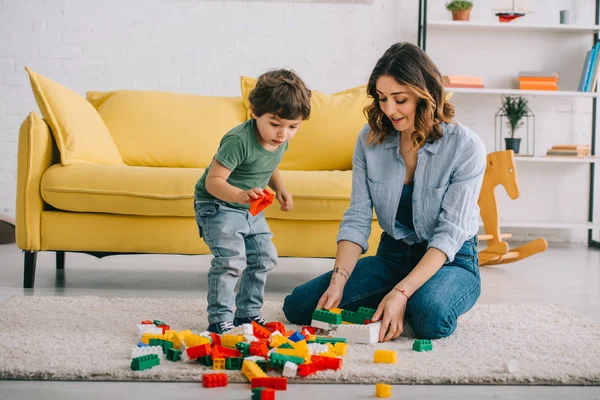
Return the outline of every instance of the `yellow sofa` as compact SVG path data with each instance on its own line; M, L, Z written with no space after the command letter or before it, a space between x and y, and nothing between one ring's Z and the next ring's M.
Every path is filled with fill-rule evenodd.
M196 182L212 159L221 138L227 131L248 118L248 94L255 84L254 78L242 77L240 97L214 97L162 92L121 90L110 92L88 92L86 99L58 83L27 69L35 98L43 118L32 112L23 121L19 132L16 230L18 246L24 250L24 287L31 288L34 284L37 251L57 251L57 268L64 268L64 252L82 252L99 256L128 253L183 254L187 255L208 254L208 249L198 235L193 209L193 190ZM349 204L353 147L358 133L365 122L361 109L369 102L364 86L331 95L313 91L311 118L302 124L280 167L285 184L295 198L292 212L282 213L276 205L264 210L280 256L309 257L335 257L337 231L342 217ZM381 230L374 219L369 254L373 253Z

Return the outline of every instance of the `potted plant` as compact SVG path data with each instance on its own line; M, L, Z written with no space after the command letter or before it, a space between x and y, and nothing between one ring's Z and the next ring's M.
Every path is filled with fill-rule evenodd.
M446 9L452 12L453 20L462 21L469 21L470 17L470 13L473 6L472 2L468 1L460 0L454 0L446 4Z
M502 104L501 111L507 119L507 125L510 132L510 138L505 138L506 150L513 150L517 155L519 152L520 143L521 139L514 137L516 130L524 124L524 119L529 113L528 103L526 99L522 97L515 97L505 96L502 100Z

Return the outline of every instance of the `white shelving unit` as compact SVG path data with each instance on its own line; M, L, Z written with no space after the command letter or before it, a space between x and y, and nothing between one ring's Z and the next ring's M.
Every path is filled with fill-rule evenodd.
M552 163L575 164L588 164L590 169L589 188L589 213L588 221L546 221L524 220L519 221L501 220L500 227L515 228L575 229L588 229L588 246L600 248L600 241L594 240L593 231L600 229L600 223L594 221L594 184L595 164L600 161L600 157L595 156L596 132L598 118L597 113L597 100L600 96L598 92L525 90L501 88L446 88L448 92L467 95L510 95L534 97L538 96L564 98L569 97L589 98L593 103L593 109L591 125L592 147L592 156L586 157L530 156L515 156L515 163ZM450 30L464 30L476 36L478 30L495 31L500 35L505 32L543 32L557 34L562 33L592 35L594 44L599 40L600 28L600 0L595 0L595 25L547 24L531 24L520 20L507 23L493 22L427 20L427 0L419 0L418 44L423 50L427 51L427 33L429 29L437 33L439 38L439 32L446 32ZM573 68L582 67L578 65Z

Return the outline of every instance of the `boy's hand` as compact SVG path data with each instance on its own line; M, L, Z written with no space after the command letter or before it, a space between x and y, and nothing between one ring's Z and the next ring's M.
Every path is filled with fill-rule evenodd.
M281 206L281 208L280 206L281 211L287 212L291 210L293 204L292 195L285 189L281 189L276 193L276 197Z
M246 191L243 191L239 193L238 198L235 202L242 204L251 203L252 201L257 199L264 195L263 190L264 189L258 188L254 188Z

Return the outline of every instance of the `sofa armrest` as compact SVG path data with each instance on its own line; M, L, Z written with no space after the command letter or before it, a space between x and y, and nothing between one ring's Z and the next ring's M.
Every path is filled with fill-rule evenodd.
M41 214L46 206L41 195L40 182L45 171L52 165L59 162L60 157L49 127L46 122L35 113L31 112L22 123L19 131L17 181L16 228L16 240L18 247L24 250L36 251L41 249Z

